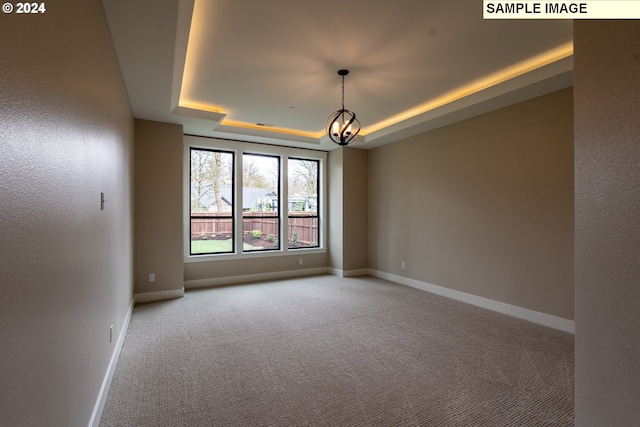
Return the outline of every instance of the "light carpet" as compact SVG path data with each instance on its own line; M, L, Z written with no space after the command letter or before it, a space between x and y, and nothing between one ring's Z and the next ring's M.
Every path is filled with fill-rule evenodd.
M101 419L101 427L114 426L572 426L574 422L574 341L572 335L425 292L372 277L342 278L324 275L309 277L188 291L183 299L143 304L135 307Z

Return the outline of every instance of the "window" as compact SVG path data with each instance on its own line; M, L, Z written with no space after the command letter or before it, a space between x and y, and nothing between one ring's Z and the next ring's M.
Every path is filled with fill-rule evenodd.
M235 227L234 214L234 153L216 150L191 148L190 153L190 255L203 254L233 253L235 249L234 231Z
M323 226L325 187L323 183L326 153L321 151L191 136L185 136L185 262L195 262L218 259L270 256L284 256L303 251L324 251L325 233Z
M280 160L278 156L247 154L243 154L243 164L243 252L257 251L276 250L280 249L280 217L279 212Z
M319 179L319 160L289 158L288 177L288 237L288 249L294 249L314 247L319 247L318 183Z

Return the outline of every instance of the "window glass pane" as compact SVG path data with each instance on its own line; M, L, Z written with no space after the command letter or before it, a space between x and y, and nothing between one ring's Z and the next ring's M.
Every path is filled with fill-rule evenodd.
M280 223L279 206L280 158L276 156L249 154L243 154L243 251L247 252L251 251L280 250Z
M289 191L288 200L288 249L319 247L319 219L318 215L319 207L318 203L319 165L319 160L298 159L290 158L288 162L288 187Z
M190 170L190 236L191 246L190 251L191 255L204 254L229 253L234 252L234 215L233 204L234 200L233 183L233 153L215 150L191 149Z

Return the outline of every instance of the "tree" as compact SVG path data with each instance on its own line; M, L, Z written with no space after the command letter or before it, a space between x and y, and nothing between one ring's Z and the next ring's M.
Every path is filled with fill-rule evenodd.
M191 157L191 210L196 212L205 210L206 208L203 202L203 198L212 192L213 188L209 175L208 168L209 168L208 161L210 152L199 150L191 150Z
M212 186L216 208L217 213L220 213L222 210L222 201L220 193L220 189L222 173L222 160L220 152L213 152L213 158L210 165Z
M223 204L221 192L222 186L231 184L233 154L229 153L225 153L217 151L203 150L191 150L191 164L190 168L191 176L191 210L196 212L207 210L209 207L205 201L213 196L218 214L222 210Z
M309 196L316 195L317 191L318 167L318 161L312 160L295 160L290 163L294 165L293 176L293 181L297 191L301 192L305 196Z
M271 186L266 177L262 173L260 169L248 154L243 157L243 187L249 187L271 189Z

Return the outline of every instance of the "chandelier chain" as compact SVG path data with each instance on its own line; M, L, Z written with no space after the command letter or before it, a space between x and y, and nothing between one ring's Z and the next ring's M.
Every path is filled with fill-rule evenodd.
M340 76L342 77L342 110L346 109L344 107L344 75Z

